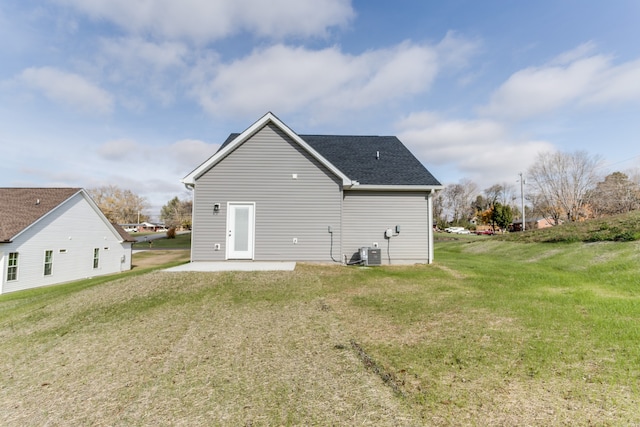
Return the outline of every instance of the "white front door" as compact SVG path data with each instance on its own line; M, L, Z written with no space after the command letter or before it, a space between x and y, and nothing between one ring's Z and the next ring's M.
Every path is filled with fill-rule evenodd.
M229 202L228 206L227 227L228 232L227 239L227 259L253 259L254 251L255 203L235 202Z

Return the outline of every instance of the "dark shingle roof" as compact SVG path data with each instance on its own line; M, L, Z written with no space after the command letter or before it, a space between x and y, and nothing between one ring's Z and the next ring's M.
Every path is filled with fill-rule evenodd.
M316 151L351 179L357 181L362 185L403 185L436 186L442 185L403 144L396 136L360 136L338 135L298 135ZM241 134L233 133L225 141L220 148L221 149Z
M356 180L362 185L441 185L436 179L402 143L396 136L344 136L322 135L300 135L310 146L339 169L352 180Z
M28 227L75 194L82 190L79 188L0 188L0 242L10 242L12 238Z

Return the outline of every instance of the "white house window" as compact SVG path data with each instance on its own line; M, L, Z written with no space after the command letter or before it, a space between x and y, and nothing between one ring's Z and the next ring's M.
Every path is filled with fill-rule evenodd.
M45 251L44 264L44 275L47 276L52 274L53 256L53 250L47 250Z
M18 266L18 253L16 252L11 252L13 253L9 253L8 262L7 277L7 281L13 281L17 280Z
M93 261L93 268L96 269L99 267L99 253L100 249L98 248L94 248Z

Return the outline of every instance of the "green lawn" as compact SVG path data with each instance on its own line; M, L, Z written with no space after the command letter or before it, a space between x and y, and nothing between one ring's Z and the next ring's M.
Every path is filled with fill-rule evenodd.
M618 425L640 424L640 242L561 243L517 243L484 237L437 242L435 265L366 268L299 264L294 272L173 273L151 272L0 296L0 424L7 425Z
M133 249L150 249L148 248L157 249L190 249L191 245L191 232L188 233L178 234L172 239L166 238L166 233L162 233L164 237L150 241L141 242L133 244Z

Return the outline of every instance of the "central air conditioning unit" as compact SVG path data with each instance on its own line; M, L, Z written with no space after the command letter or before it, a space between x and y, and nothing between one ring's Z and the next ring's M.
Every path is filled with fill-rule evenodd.
M361 263L365 266L381 266L381 250L378 248L364 247L360 247L360 257Z

